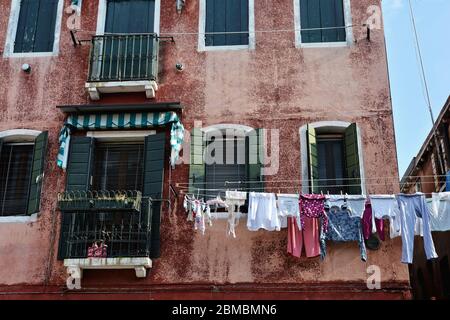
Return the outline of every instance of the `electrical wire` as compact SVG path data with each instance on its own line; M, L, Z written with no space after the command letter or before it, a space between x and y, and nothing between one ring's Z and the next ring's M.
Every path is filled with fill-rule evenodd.
M421 50L416 24L416 22L411 0L408 0L409 5L409 9L413 30L414 37L415 41L415 47L417 56L418 56L421 74L422 85L426 95L426 99L428 106L428 111L429 111L432 124L432 131L435 125L435 120L433 112L426 74L423 60ZM438 157L439 165L442 172L444 167L437 136L434 132L433 135L434 140Z
M198 36L199 35L222 35L245 34L268 33L298 32L318 31L327 30L336 30L352 28L360 27L367 28L367 24L353 24L349 25L334 27L321 27L317 28L283 29L269 29L263 30L241 31L234 31L212 32L199 32L195 31L189 32L160 32L159 36L175 36L194 35ZM96 31L84 30L78 30L78 32L83 32L87 33L96 34Z
M212 32L161 32L160 35L168 36L198 35L223 35L244 34L267 33L272 33L295 32L308 32L312 31L333 30L338 30L351 28L358 27L367 27L366 23L361 25L350 25L335 27L306 28L298 29L273 29L263 30L241 31L234 31Z

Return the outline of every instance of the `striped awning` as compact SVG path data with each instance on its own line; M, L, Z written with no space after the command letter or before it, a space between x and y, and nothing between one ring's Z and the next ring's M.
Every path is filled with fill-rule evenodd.
M57 164L61 168L65 169L67 165L70 141L70 135L73 130L110 130L117 129L121 130L126 129L143 129L166 125L171 123L171 137L170 141L171 147L171 165L174 166L179 157L179 153L181 149L184 138L184 128L177 114L172 111L167 112L141 112L115 113L75 114L69 115L62 128L59 137L60 147L58 155Z

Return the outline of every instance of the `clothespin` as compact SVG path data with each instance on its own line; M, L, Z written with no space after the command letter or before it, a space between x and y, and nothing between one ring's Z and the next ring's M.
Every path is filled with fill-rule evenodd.
M327 190L327 194L329 197L329 190Z
M323 191L321 189L321 194L323 197Z
M343 191L341 190L340 189L340 194L343 195Z

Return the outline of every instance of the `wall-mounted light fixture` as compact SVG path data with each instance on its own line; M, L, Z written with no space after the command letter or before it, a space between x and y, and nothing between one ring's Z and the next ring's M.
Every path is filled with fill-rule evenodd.
M185 0L176 0L176 8L178 13L180 14L182 10L185 5Z
M31 67L28 63L24 63L21 68L23 72L24 71L26 73L30 73L31 71Z
M184 67L182 63L177 63L175 67L176 67L177 71L181 72L182 71L184 70Z

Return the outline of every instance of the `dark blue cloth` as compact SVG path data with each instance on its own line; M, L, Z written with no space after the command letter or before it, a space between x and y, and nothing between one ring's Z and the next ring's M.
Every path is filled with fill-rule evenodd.
M347 210L335 210L331 209L326 211L328 218L328 227L326 231L322 231L320 236L321 258L324 259L326 255L326 241L347 242L356 241L359 243L361 260L366 262L367 258L366 249L363 236L361 218L357 217L351 217Z

